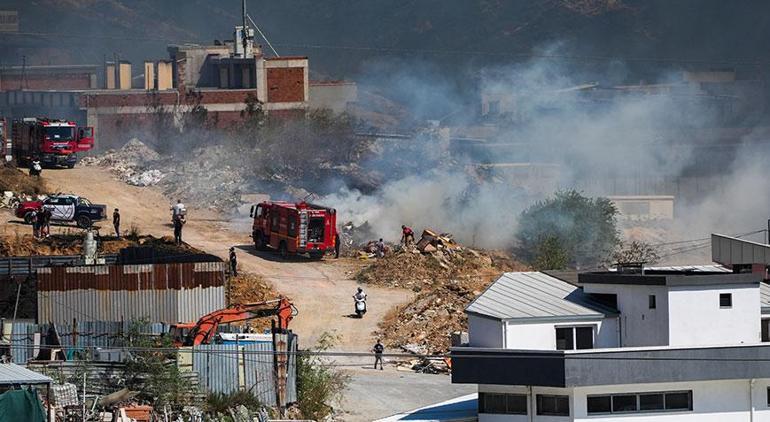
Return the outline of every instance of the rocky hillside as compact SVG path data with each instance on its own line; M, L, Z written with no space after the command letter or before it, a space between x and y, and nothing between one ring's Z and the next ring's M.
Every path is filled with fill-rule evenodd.
M678 65L666 61L648 62L637 59L674 57L678 59L700 61L760 60L768 55L765 41L769 38L770 3L759 0L728 2L721 0L688 0L672 2L667 0L448 0L403 1L297 0L286 2L248 0L248 9L282 54L308 54L316 72L335 77L354 77L368 70L373 62L416 59L437 64L438 68L450 73L460 71L467 64L477 65L519 60L525 55L558 45L561 49L582 58L571 61L591 61L586 56L631 58L628 65L642 73L646 65ZM201 42L227 38L240 16L239 0L213 1L160 2L147 0L6 0L2 9L19 10L21 30L26 34L0 37L0 55L3 63L19 62L22 54L32 63L66 60L98 63L116 53L137 63L148 57L165 57L165 45L170 42Z

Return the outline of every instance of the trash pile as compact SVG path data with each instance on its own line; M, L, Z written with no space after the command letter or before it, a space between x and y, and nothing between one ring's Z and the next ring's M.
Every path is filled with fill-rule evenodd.
M450 234L438 234L432 230L425 230L421 239L413 247L403 248L375 261L355 275L360 282L382 286L406 288L416 292L417 296L409 303L396 308L387 314L376 334L384 340L386 347L399 348L418 354L446 353L450 348L451 333L468 329L464 308L503 272L528 270L528 268L512 259L508 254L502 252L482 251L465 247L454 241Z
M18 231L11 233L0 233L0 256L65 255L77 255L82 254L83 236L78 229L72 233L54 234L49 237L38 240L33 237L29 228L29 232L22 233ZM203 252L186 245L177 246L171 237L156 238L152 236L141 236L137 238L126 238L116 239L112 237L98 239L98 253L103 254L109 254L118 253L125 248L137 246L151 247L160 253L165 253L173 255L182 254L195 254Z
M80 163L87 166L97 166L109 169L112 172L121 180L129 184L137 186L151 186L156 184L165 177L159 170L150 168L153 164L161 158L159 154L136 138L132 138L118 150L109 150L100 156L83 158Z

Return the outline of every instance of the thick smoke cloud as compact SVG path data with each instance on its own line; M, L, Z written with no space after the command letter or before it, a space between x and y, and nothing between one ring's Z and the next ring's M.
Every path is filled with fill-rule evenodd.
M756 228L766 215L768 186L761 171L768 158L766 144L756 143L751 152L736 154L735 159L721 156L718 148L701 149L700 135L715 130L723 120L719 100L701 93L696 85L683 82L681 72L665 72L644 89L613 89L627 82L624 63L612 62L604 72L580 73L552 61L537 60L519 65L485 69L478 80L481 96L496 100L503 124L488 140L500 147L484 153L452 154L443 170L419 171L387 182L371 196L347 188L322 200L339 208L341 217L359 224L367 221L384 239L397 240L401 223L420 229L426 227L454 233L461 241L483 247L499 248L512 246L518 213L535 201L559 189L576 189L592 196L629 195L675 195L677 214L674 224L661 240L689 239L707 236L711 232L735 233ZM466 100L451 102L460 97L443 81L436 82L423 72L401 74L387 66L385 79L373 75L370 83L390 92L410 93L401 97L424 118L430 110L460 109L463 115L440 124L463 127L462 133L474 132L466 127L477 116ZM529 163L529 169L513 171L492 166L484 178L471 168L480 163ZM437 142L422 141L411 159L436 155Z

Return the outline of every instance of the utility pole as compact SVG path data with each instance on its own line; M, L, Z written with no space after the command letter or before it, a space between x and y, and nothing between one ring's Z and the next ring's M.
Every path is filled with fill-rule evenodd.
M248 41L247 19L246 4L246 0L242 0L242 40L241 40L243 48L243 57L246 58L246 53Z

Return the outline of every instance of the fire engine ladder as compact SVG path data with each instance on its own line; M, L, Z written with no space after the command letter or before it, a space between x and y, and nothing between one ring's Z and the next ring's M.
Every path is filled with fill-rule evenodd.
M308 216L306 211L300 211L299 216L299 247L304 249L307 245L307 241L308 233L307 235L308 223Z

